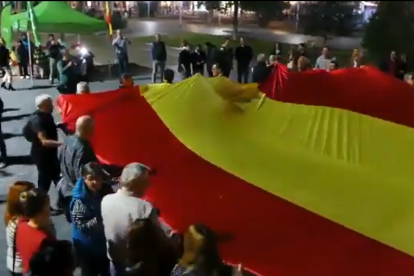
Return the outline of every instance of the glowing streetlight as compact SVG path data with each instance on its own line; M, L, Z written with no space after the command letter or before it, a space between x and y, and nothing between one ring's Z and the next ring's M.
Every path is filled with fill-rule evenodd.
M183 1L180 1L179 4L179 26L181 29L182 25L182 17L183 5Z

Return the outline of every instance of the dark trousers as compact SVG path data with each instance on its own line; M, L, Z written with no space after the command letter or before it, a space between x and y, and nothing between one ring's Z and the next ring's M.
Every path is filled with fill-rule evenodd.
M109 261L106 257L102 257L98 258L97 257L92 255L93 254L89 254L77 246L76 241L75 241L74 245L79 266L81 270L81 276L110 276L110 270Z
M197 74L198 73L202 75L204 75L204 66L194 66L193 69L193 75Z
M126 74L128 70L128 65L129 61L128 56L121 55L117 55L117 60L119 68L120 75Z
M2 131L2 125L0 121L0 147L1 161L5 162L7 157L7 151L5 142L4 135ZM0 119L1 121L2 117L0 114Z
M52 183L53 182L56 186L60 179L60 169L59 162L57 158L58 157L46 157L44 156L40 158L34 158L34 162L36 165L38 172L38 188L42 189L46 194L49 190Z
M207 62L206 67L206 69L209 77L213 77L212 66L212 64L208 64Z
M222 69L222 75L228 78L230 77L232 67L231 66L227 66L227 65L223 68Z
M26 61L20 61L18 64L19 68L19 72L20 76L29 76L28 69L28 62Z
M21 273L17 273L10 271L9 270L10 275L13 276L23 276L23 274Z
M242 66L238 66L237 71L237 81L240 83L248 83L249 70L249 66L245 66L241 65Z

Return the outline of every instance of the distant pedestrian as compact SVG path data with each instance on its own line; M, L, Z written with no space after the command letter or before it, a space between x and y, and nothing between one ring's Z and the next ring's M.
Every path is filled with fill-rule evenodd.
M322 54L317 58L316 62L315 69L325 70L325 71L329 70L331 62L331 60L329 57L329 51L327 47L325 47L324 49L323 47ZM299 68L299 65L298 66Z
M61 49L61 45L57 42L53 34L49 34L49 39L47 43L46 44L46 48L48 49L49 53L48 58L49 56L49 80L52 85L54 83L54 79L58 78L57 66L57 62L60 57L61 57L60 53Z
M129 58L128 55L128 45L132 43L127 39L127 38L123 36L121 30L117 30L115 39L113 39L112 44L115 49L117 60L119 67L120 74L124 74L127 73L128 69Z
M178 71L180 74L182 79L185 79L191 77L191 54L189 45L186 45L184 42L178 57Z
M253 52L252 48L248 45L246 45L243 38L240 38L240 44L235 50L235 58L237 62L237 79L239 83L248 83L249 74L250 68L250 64L252 60L253 56Z
M6 46L3 39L0 39L0 68L3 72L4 74L2 82L0 86L0 87L4 89L13 91L15 90L12 85L12 80L13 80L12 76L11 67L10 62L11 64L11 53L9 49Z
M216 61L215 59L217 50L216 46L209 42L206 42L204 48L205 46L206 58L206 69L209 77L212 77L213 75L212 68Z
M152 83L156 83L157 78L157 74L161 74L161 81L162 83L164 77L163 74L165 69L167 57L167 53L165 43L161 40L161 36L158 34L155 35L155 40L152 44L151 50L152 60L152 65L153 69L152 74Z

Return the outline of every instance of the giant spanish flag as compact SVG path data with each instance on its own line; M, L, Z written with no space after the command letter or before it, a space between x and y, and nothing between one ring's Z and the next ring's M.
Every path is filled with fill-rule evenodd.
M412 182L414 178L414 129L395 123L343 109L321 106L294 104L268 100L261 102L257 89L253 86L240 86L222 78L209 79L197 76L173 85L164 84L152 86L142 94L127 90L85 95L65 95L58 100L63 119L71 125L78 116L86 114L93 116L97 128L92 143L101 162L123 165L137 160L157 169L157 174L153 177L148 197L161 209L162 217L176 229L183 230L192 223L202 222L229 238L221 247L222 258L235 263L241 263L265 276L312 276L316 275L355 276L409 276L414 272L414 186Z

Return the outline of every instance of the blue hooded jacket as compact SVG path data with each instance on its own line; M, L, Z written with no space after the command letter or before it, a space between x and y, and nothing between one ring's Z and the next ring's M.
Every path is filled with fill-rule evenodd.
M102 198L98 193L92 194L87 188L82 178L80 178L76 183L72 193L73 198L70 204L71 226L71 233L72 241L77 248L88 254L92 254L96 257L106 257L106 240L101 215L101 211L100 207Z

